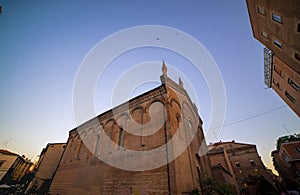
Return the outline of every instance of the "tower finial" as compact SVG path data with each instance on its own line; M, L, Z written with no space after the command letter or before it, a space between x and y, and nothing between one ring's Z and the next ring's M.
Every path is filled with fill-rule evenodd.
M167 76L167 68L163 59L162 71L164 76Z
M182 87L183 87L183 83L180 77L179 78L179 86Z

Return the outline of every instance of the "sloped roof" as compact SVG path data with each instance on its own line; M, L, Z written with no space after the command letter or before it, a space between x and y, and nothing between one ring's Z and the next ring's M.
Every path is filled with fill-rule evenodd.
M20 156L18 154L8 151L9 150L0 149L0 153L5 155L9 155Z
M229 142L225 142L219 141L221 142L214 143L208 146L210 150L222 148L225 148L226 150L235 149L247 147L255 147L257 146L253 144L241 143L236 143L234 140Z

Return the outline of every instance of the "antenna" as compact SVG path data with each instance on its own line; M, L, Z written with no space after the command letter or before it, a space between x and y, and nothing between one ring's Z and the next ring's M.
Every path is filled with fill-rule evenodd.
M9 139L5 140L1 146L0 149L5 149L6 147L12 139L12 137L9 137Z
M289 134L291 135L291 133L288 128L284 125L282 125L288 133Z
M217 138L216 133L214 129L213 133L216 141L218 138L218 136Z

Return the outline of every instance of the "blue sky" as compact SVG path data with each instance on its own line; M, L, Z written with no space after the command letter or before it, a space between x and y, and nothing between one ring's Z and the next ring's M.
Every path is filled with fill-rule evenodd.
M0 2L3 12L0 16L0 87L1 91L0 102L0 147L6 140L10 140L5 148L33 158L50 142L67 142L68 132L76 126L73 116L72 99L73 86L76 75L81 63L91 48L104 38L118 31L131 27L142 25L161 25L176 28L191 35L204 45L216 62L222 75L226 89L227 99L226 124L249 118L277 109L277 110L261 116L230 125L224 126L217 140L228 141L234 140L241 142L256 144L259 152L266 165L271 168L270 152L275 148L275 143L277 138L288 133L283 125L287 127L291 133L299 132L300 120L291 110L288 106L279 108L285 104L272 89L266 89L263 80L263 46L253 38L245 1L93 1L17 1L11 1L5 0ZM121 55L111 63L110 67L98 84L95 93L95 108L97 115L110 108L110 103L102 88L115 81L121 73L134 64L150 61L160 61L164 60L184 73L195 88L198 100L199 113L204 122L204 129L208 128L211 104L209 91L204 79L198 73L196 78L191 63L187 60L171 51L158 48L142 48L133 50ZM158 71L157 82L145 84L134 91L133 96L156 86L159 84L160 67L155 67ZM171 79L177 81L176 75L170 74Z

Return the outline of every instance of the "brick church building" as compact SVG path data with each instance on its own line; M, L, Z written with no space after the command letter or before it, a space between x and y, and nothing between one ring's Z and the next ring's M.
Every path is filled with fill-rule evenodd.
M164 63L162 67L161 85L101 114L70 131L66 147L54 176L49 190L49 194L176 194L186 194L196 190L202 191L198 182L211 176L210 163L206 154L207 148L202 127L202 122L197 109L184 88L181 79L178 84L167 76L167 68Z

